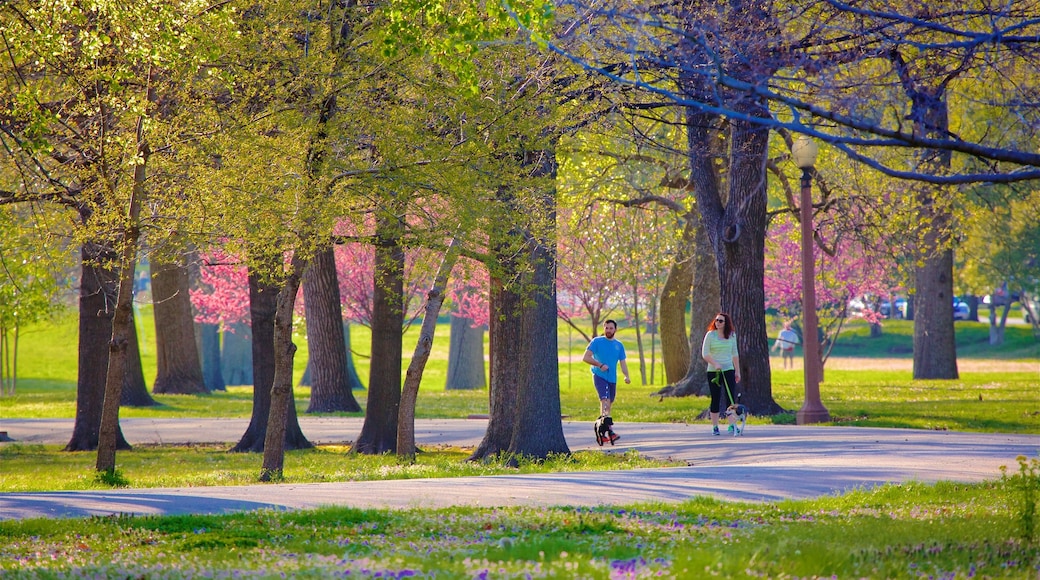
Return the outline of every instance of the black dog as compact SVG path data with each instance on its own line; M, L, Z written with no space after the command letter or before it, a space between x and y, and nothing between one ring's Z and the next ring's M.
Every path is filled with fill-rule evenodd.
M613 419L608 416L600 416L593 425L597 443L601 446L608 441L613 445L620 437L612 431Z

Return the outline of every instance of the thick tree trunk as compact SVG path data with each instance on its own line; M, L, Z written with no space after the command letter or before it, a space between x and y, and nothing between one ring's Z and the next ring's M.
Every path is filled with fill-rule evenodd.
M287 435L291 415L292 421L296 423L296 417L293 393L293 366L296 347L292 340L292 333L294 306L301 282L301 274L307 270L307 261L300 258L298 252L292 260L291 271L277 296L273 335L274 375L270 398L270 406L267 429L264 442L263 462L259 481L270 481L282 478ZM313 446L304 439L299 447L308 448Z
M143 371L139 340L134 316L132 312L129 333L129 340L127 346L126 372L124 378L120 401L120 406L145 407L158 405L147 390Z
M365 390L365 387L361 380L356 368L353 358L353 354L351 349L350 326L348 322L343 321L342 325L347 363L347 379L352 391L357 390ZM311 386L312 366L309 360L299 384L302 386Z
M500 255L501 277L491 276L489 295L489 366L490 370L489 407L489 422L483 439L469 458L470 462L491 459L508 450L512 437L514 425L514 414L517 404L519 387L520 361L515 355L517 339L522 334L521 305L523 300L513 285L502 284L504 279L511 280L516 271L516 264L508 253L502 251Z
M109 356L109 346L112 334L111 320L114 310L116 276L109 270L99 265L99 261L108 261L112 256L103 256L99 244L86 243L81 248L81 267L79 305L78 362L76 412L71 439L65 447L65 451L90 451L97 450ZM120 430L117 435L117 449L130 449Z
M719 276L713 249L704 228L697 226L695 230L692 254L690 258L693 284L690 290L691 318L690 323L687 372L679 381L663 388L657 394L661 396L705 396L709 394L706 373L707 365L701 356L701 348L708 323L720 310L720 297Z
M951 241L952 215L938 186L923 184L918 186L914 201L920 229L917 240L919 245L915 263L914 361L913 378L918 379L958 379L953 311L953 255ZM949 117L945 91L948 84L956 75L937 74L933 71L916 71L914 66L907 63L899 52L893 51L889 55L911 105L910 115L915 136L946 138L949 134ZM939 175L948 173L952 157L950 152L923 149L920 153L917 169Z
M529 232L526 237L529 249L531 275L528 284L531 289L523 305L521 334L518 345L520 364L519 387L512 439L508 451L511 455L544 459L554 454L570 454L562 429L559 375L559 360L557 332L556 256L555 223L556 210L555 187L553 182L535 201L538 205L533 210L544 230ZM534 167L533 177L555 179L557 166L554 151L531 151L526 153L525 165Z
M208 324L198 324L196 328L204 382L209 391L226 391L226 387L221 369L221 350L219 325Z
M953 266L952 248L936 250L936 255L924 258L924 264L916 268L915 275L916 294L919 299L914 324L914 355L913 378L918 379L954 379L958 378L952 302L953 292L952 270Z
M250 324L238 323L223 332L223 345L221 351L221 370L226 385L254 385L253 358L253 333Z
M701 222L713 247L719 276L721 310L731 315L736 328L742 382L737 387L743 402L755 415L772 415L783 411L772 397L769 349L765 316L764 275L764 245L766 226L766 161L768 130L748 122L730 120L729 170L727 175L728 193L724 204L718 167L713 154L715 135L713 116L691 109L688 113L691 172L701 213Z
M682 380L689 370L691 360L690 339L687 333L686 307L690 299L693 280L693 240L689 239L676 254L661 292L660 303L659 323L662 358L665 369L665 380L667 384L674 384ZM688 223L684 229L684 241L691 237L694 226Z
M484 328L480 327L472 327L472 319L452 315L450 322L448 365L445 390L465 390L482 389L487 387L483 345Z
M353 395L348 369L348 360L344 334L341 302L332 247L317 252L303 281L303 287L308 343L308 369L310 373L311 395L307 413L334 412L360 412L361 407Z
M153 389L155 394L199 394L208 392L203 376L201 364L195 338L195 327L189 291L190 285L188 269L180 263L152 260L152 293L156 338L157 374Z
M402 382L404 306L403 291L404 253L398 237L399 224L391 222L396 218L381 217L377 227L377 241L375 249L371 360L369 386L366 413L361 432L351 451L368 454L396 453L398 419Z
M277 301L280 288L261 282L251 269L249 275L250 310L252 333L252 354L253 366L252 373L255 378L253 393L253 407L250 422L241 440L230 450L236 452L263 452L267 431L271 405L271 392L275 378L274 321L278 306ZM312 447L311 443L302 435L290 389L290 400L287 411L285 430L285 449L292 450Z

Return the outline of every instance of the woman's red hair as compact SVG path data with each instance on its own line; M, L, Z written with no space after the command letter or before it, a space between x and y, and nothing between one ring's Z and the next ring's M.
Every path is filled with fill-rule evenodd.
M723 329L723 338L728 339L733 332L734 328L731 317L727 314L721 312L712 317L711 321L708 326L706 333L715 330L715 320L721 315L726 321Z

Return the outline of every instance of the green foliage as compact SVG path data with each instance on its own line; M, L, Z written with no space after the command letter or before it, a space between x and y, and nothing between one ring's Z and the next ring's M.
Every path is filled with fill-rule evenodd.
M382 34L381 40L385 57L392 58L402 51L428 55L440 66L454 72L461 80L463 85L474 91L478 88L478 75L472 60L483 45L515 37L518 27L532 35L531 39L537 41L547 30L553 14L553 3L546 0L520 0L516 2L474 2L470 0L445 1L439 0L393 0L386 3L385 12L388 24Z
M989 294L1006 282L1010 293L1018 294L1024 292L1035 296L1040 294L1040 211L1040 189L1033 189L1029 185L1016 187L980 187L973 190L971 212L965 216L963 232L964 243L958 259L963 265L960 274L961 286L977 294Z
M126 478L121 470L115 469L111 469L95 472L94 481L104 486L111 487L130 487L130 481Z
M1030 544L1040 539L1040 516L1038 516L1038 507L1040 507L1040 459L1017 456L1019 467L1018 472L1009 475L1006 466L1001 466L1002 473L1001 482L1008 499L1008 510L1018 529L1019 535L1023 542Z

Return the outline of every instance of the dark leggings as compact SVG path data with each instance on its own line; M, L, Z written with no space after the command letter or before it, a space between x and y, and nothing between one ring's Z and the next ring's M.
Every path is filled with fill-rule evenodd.
M722 371L722 378L716 384L715 380L720 371L708 371L707 374L711 399L710 408L710 412L715 413L719 413L721 408L720 404L724 395L728 403L724 406L727 408L734 403L732 394L735 387L735 370L730 370ZM728 383L729 389L725 389Z

